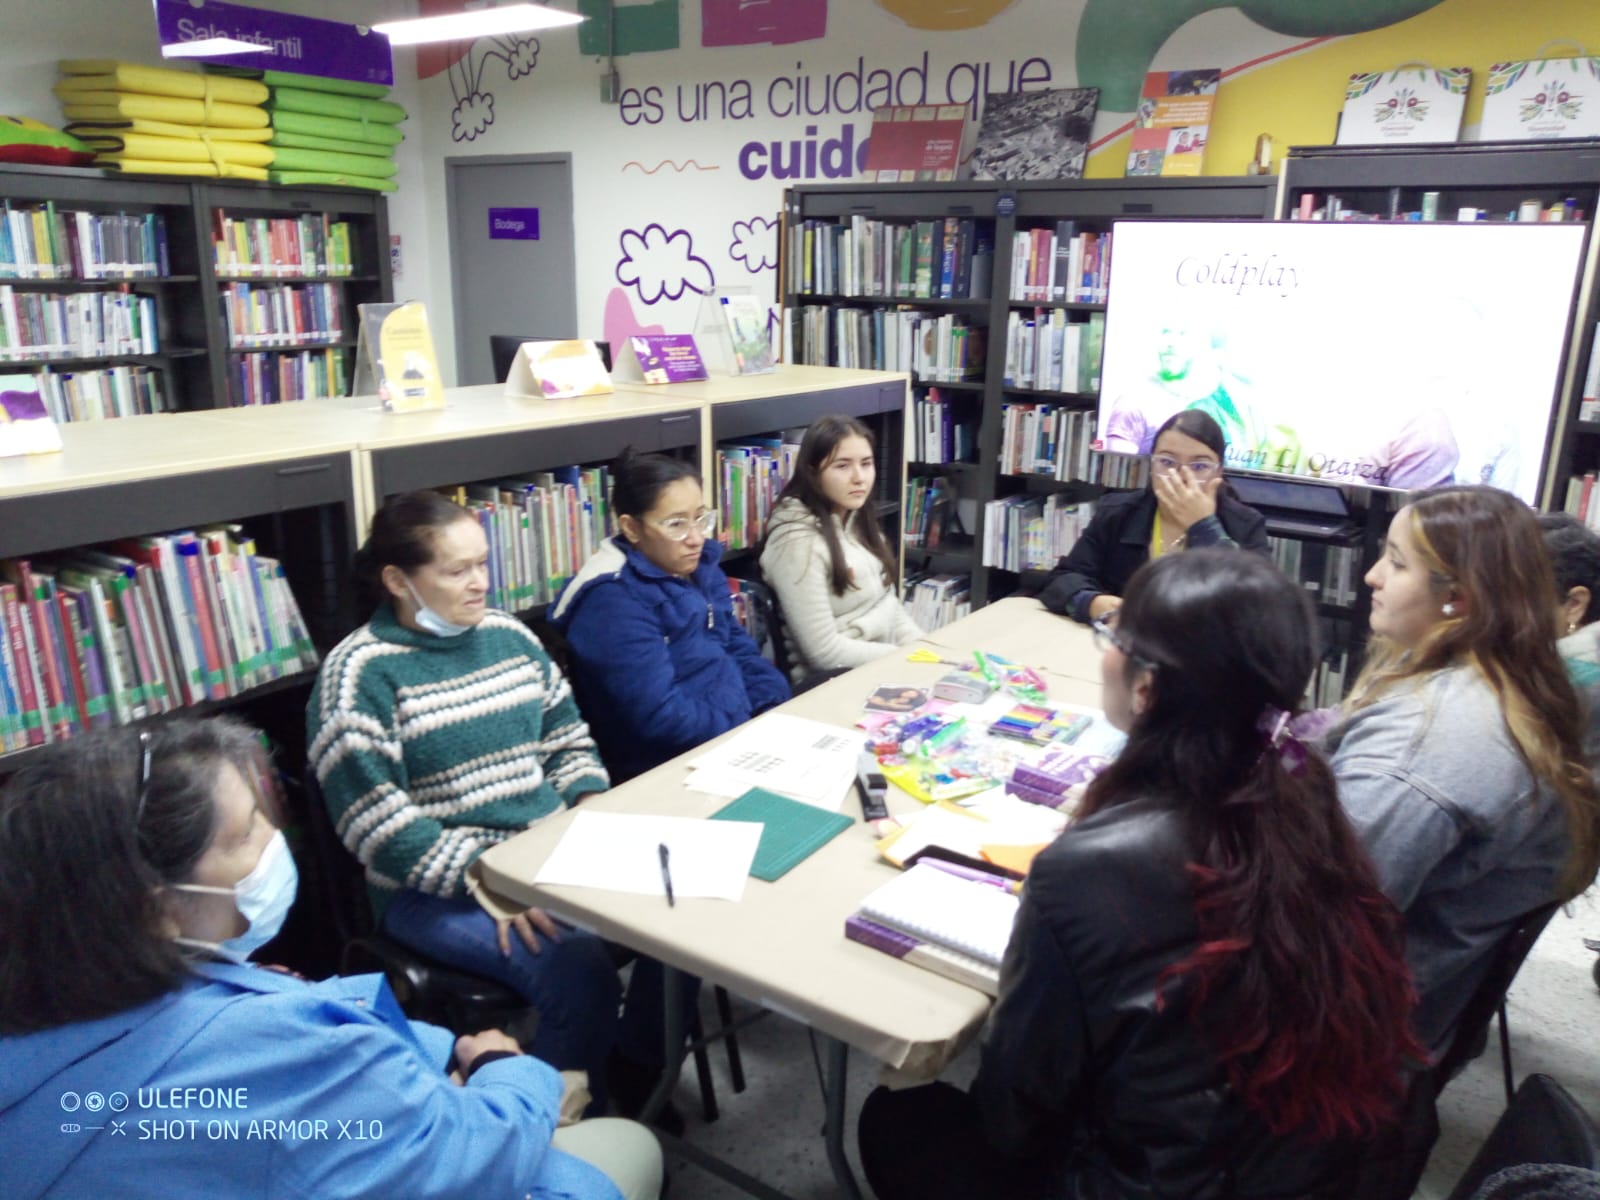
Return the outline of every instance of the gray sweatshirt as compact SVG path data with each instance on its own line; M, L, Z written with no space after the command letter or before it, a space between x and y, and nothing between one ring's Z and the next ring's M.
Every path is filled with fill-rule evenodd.
M1342 802L1374 862L1384 891L1405 916L1408 959L1420 997L1415 1024L1420 1041L1435 1053L1444 1048L1463 1009L1487 970L1494 946L1523 914L1552 900L1570 847L1565 816L1555 793L1537 785L1514 746L1495 695L1475 668L1463 665L1396 686L1387 696L1336 725L1325 738Z

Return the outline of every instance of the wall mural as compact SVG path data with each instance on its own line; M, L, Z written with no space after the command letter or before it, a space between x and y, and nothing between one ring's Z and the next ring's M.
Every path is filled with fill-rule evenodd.
M828 0L702 0L701 45L711 47L772 44L781 45L819 39L825 36Z
M1131 112L1136 107L1143 78L1160 47L1184 24L1205 12L1234 7L1259 26L1277 34L1309 38L1343 36L1370 31L1403 21L1437 6L1444 0L1321 0L1313 5L1297 0L1159 0L1087 0L1076 34L1076 60L1079 85L1099 87L1102 111Z
M665 300L677 301L690 291L703 295L709 293L715 285L715 275L709 263L694 252L693 237L687 229L679 229L669 233L661 224L651 223L642 230L624 229L619 240L622 255L615 268L615 276L620 283L633 289L644 304L653 305Z

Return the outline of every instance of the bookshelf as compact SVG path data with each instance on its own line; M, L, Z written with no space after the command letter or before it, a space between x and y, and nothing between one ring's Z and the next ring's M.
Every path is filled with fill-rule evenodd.
M1061 366L1045 377L1020 370L1026 363L1054 361L1038 351L1041 323L1061 347L1071 337L1084 365L1093 360L1093 328L1104 323L1104 235L1118 219L1267 219L1276 210L1275 180L1209 178L997 183L823 185L793 188L787 193L782 246L786 339L791 359L904 369L912 372L911 424L905 439L913 521L920 518L932 478L956 516L932 546L922 537L904 549L909 571L926 575L968 574L974 607L1018 590L1031 567L1053 565L1056 547L1042 547L1028 560L993 546L1016 508L1035 501L1059 520L1059 553L1071 548L1075 503L1091 500L1107 487L1139 483L1128 463L1087 453L1098 386L1091 370L1069 379ZM923 313L933 352L907 357L897 337L887 336L907 311ZM1082 459L1048 434L1055 425L1078 436ZM1022 330L1031 323L1034 354L1021 350ZM1023 451L1025 437L1034 437L1041 452Z
M1600 207L1600 140L1498 142L1398 147L1295 147L1288 152L1280 182L1278 212L1286 218L1306 212L1328 214L1330 193L1351 220L1362 214L1378 219L1405 219L1408 213L1455 221L1464 209L1481 211L1487 221L1500 219L1556 209L1564 219L1581 219L1588 226L1582 272L1567 332L1566 362L1552 421L1545 474L1540 491L1540 508L1559 509L1565 505L1569 478L1600 468L1600 422L1581 420L1585 378L1595 351L1600 310L1594 282L1600 248L1592 234L1593 220Z
M0 199L6 206L6 228L0 238L0 328L7 349L0 353L0 371L44 375L41 389L63 419L88 420L152 412L195 410L345 391L353 365L356 305L391 297L386 201L363 190L129 176L93 169L9 166L0 169Z
M0 559L49 560L49 556L170 531L238 522L265 554L280 559L316 650L323 653L367 616L355 609L349 562L376 506L388 495L420 487L450 487L607 462L626 446L690 457L706 468L712 439L841 410L897 422L904 405L905 377L875 372L781 367L774 374L660 388L622 384L609 396L557 401L507 396L499 385L447 390L446 409L416 414L384 414L371 396L72 423L63 427L63 453L0 460ZM315 669L304 669L252 689L183 709L192 713L244 707L291 756L303 738L303 705ZM0 754L0 778L38 754L35 748Z

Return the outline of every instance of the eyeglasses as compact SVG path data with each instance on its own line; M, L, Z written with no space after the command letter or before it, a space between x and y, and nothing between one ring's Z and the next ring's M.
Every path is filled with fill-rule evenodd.
M650 522L670 540L676 542L681 542L687 539L692 531L697 531L703 538L709 538L714 534L718 523L718 514L716 510L709 510L694 518L674 517L661 522Z
M1153 455L1151 461L1153 469L1159 474L1171 474L1186 466L1196 480L1208 479L1221 470L1221 464L1214 460L1194 460L1186 463L1170 455Z
M1093 620L1091 624L1095 648L1101 654L1113 647L1141 668L1154 671L1160 664L1134 650L1130 639L1118 631L1115 610L1110 614Z
M139 789L137 799L135 826L136 834L140 826L148 797L152 766L152 754L149 730L141 729L138 734L142 759Z

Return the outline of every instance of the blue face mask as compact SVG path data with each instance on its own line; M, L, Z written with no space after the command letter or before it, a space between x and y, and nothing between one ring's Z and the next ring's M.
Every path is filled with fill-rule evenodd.
M417 625L425 631L440 637L455 637L469 632L474 626L452 623L427 606L408 578L405 583L416 605L414 619Z
M278 935L296 896L298 884L297 869L282 832L278 830L267 844L254 868L231 889L195 884L175 884L173 889L208 894L231 895L238 910L249 925L245 932L220 943L211 943L183 937L176 939L180 944L200 948L241 961Z

